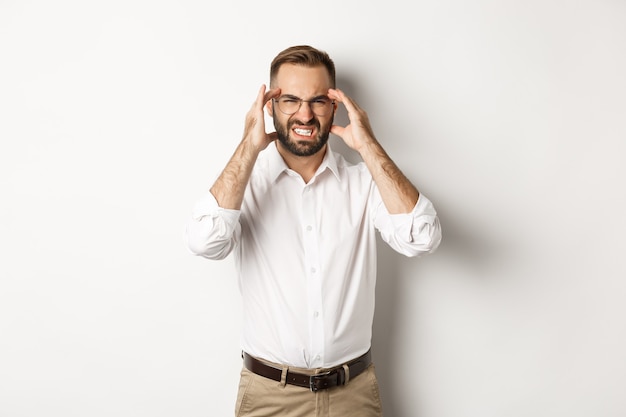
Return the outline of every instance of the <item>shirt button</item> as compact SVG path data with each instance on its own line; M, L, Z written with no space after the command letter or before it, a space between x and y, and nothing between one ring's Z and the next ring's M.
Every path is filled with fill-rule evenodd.
M306 228L307 231L312 231L312 226L310 225L309 224Z
M314 317L317 318L319 316L319 312L317 311L314 312Z
M319 361L321 359L320 355L317 355L315 358L316 361Z
M312 267L310 271L312 272L310 273L316 273L316 268Z

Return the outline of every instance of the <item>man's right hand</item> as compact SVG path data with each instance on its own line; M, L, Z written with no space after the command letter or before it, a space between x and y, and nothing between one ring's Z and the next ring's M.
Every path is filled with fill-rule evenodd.
M247 142L253 146L258 153L266 148L270 143L277 139L277 132L266 133L264 115L264 106L271 99L279 97L281 91L277 88L266 91L266 86L262 85L259 91L256 99L246 116L244 133L242 141Z

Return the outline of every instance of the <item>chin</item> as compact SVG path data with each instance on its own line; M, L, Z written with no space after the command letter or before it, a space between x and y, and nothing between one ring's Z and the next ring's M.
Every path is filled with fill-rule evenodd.
M290 138L287 142L281 139L280 141L285 149L294 155L299 156L310 156L314 155L324 148L327 142L327 138L325 139L319 139L315 141L297 141Z

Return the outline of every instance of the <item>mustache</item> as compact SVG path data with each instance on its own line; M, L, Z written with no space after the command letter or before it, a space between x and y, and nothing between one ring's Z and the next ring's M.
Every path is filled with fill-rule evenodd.
M290 122L289 121L288 128L290 130L295 126L311 126L316 127L320 131L321 127L319 120L315 119L312 119L312 120L306 123L303 122L299 120L294 120Z

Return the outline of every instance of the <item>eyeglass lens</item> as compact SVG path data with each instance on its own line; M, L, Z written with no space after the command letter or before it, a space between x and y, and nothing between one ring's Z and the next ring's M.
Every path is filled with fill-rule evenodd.
M296 113L301 107L303 102L307 102L314 113L319 116L324 116L328 114L333 102L327 98L317 98L309 100L305 100L295 97L285 96L277 99L278 106L282 113L289 115Z

